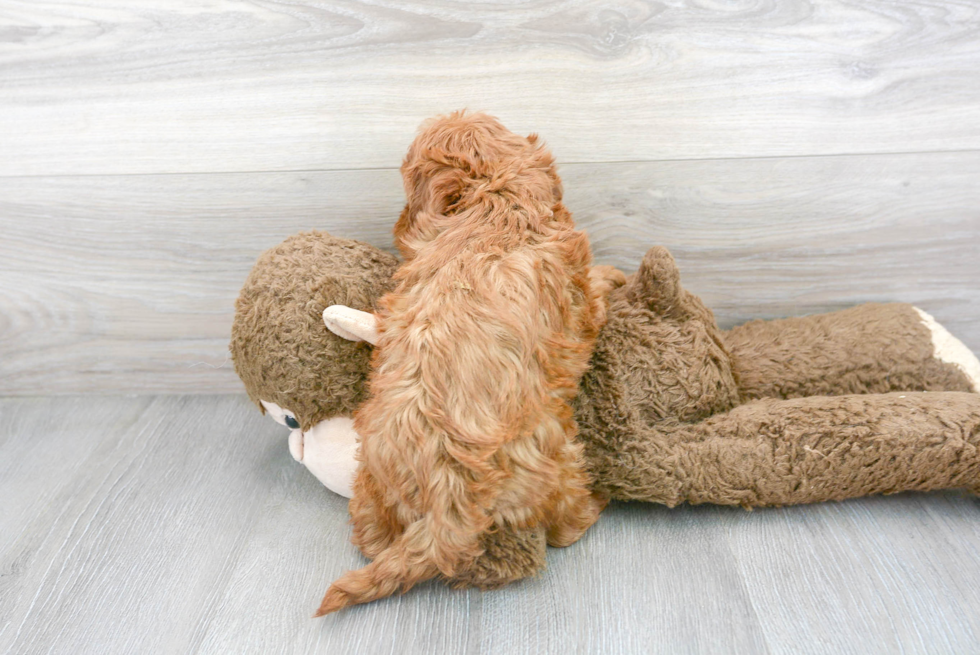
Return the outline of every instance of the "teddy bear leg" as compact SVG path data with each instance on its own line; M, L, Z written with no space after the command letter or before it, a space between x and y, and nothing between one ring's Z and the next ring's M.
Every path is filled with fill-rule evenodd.
M929 316L908 304L867 304L831 313L769 321L752 321L722 334L739 383L740 395L744 401L762 398L794 398L821 395L883 393L899 391L980 391L980 364L970 351Z
M678 463L674 473L684 476L684 501L752 506L773 506L836 500L872 494L947 489L970 489L976 492L980 486L980 394L957 392L902 393L825 396L784 400L762 398L670 435L676 451L670 457Z
M508 526L500 526L497 530L484 534L481 540L481 545L484 550L483 554L457 573L451 582L456 587L477 587L481 589L490 589L500 587L514 581L535 575L545 568L546 546L544 531L540 528L532 529L520 529Z
M964 344L950 333L930 315L917 307L913 307L914 311L918 314L924 327L929 330L933 347L934 358L958 368L968 379L973 392L980 393L980 361L974 353Z
M363 465L357 469L353 486L353 493L349 505L349 510L353 527L351 542L369 559L373 559L390 545L404 530L404 525L398 519L395 508L385 501L384 490L371 473Z

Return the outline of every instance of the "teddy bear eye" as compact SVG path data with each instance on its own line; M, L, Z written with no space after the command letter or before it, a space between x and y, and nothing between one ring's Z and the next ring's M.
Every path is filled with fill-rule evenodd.
M300 424L294 417L289 415L285 415L284 419L287 426L292 429L300 429Z

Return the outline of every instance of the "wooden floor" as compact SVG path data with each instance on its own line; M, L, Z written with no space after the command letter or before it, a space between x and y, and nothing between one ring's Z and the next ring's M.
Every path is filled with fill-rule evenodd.
M708 506L672 508L637 504L612 506L576 546L550 552L546 574L495 592L455 591L433 582L396 597L317 620L309 618L329 581L363 561L348 541L346 501L330 493L288 455L284 430L259 414L242 395L209 396L76 397L0 399L0 652L22 655L38 653L393 653L672 653L977 653L980 643L980 499L955 493L879 497L810 506L752 511Z

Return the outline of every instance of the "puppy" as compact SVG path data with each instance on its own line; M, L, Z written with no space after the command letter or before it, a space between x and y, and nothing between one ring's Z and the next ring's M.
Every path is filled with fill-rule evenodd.
M561 202L562 189L551 154L532 135L526 138L513 134L488 115L456 113L424 124L401 168L408 202L393 232L405 262L395 275L396 288L379 302L380 337L374 355L369 398L355 416L355 428L362 438L359 464L350 505L354 542L373 562L365 568L345 574L328 589L316 616L384 597L433 577L460 578L483 554L486 536L495 532L543 528L549 546L574 544L595 521L607 501L589 493L570 405L605 314L602 301L590 282L591 251L586 234L576 231L570 214Z

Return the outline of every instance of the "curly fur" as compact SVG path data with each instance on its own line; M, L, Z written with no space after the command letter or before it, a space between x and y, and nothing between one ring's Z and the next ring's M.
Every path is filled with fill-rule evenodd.
M262 254L249 275L237 299L230 345L233 362L249 396L264 413L260 400L273 402L294 412L303 430L309 430L322 420L336 416L349 416L365 401L371 349L368 345L345 340L326 329L322 317L323 309L332 304L344 304L366 311L374 310L380 296L394 287L392 276L398 263L395 257L368 244L334 237L324 232L311 231L294 235Z
M518 137L487 115L458 113L430 122L415 140L402 167L408 202L395 228L396 242L406 261L394 276L398 286L380 302L381 335L374 356L369 398L354 419L362 440L361 461L350 506L354 543L375 560L364 569L347 573L328 589L317 616L386 596L438 575L461 580L484 552L485 537L497 530L543 528L549 545L564 546L575 542L596 519L606 501L590 495L570 406L603 319L603 304L589 282L591 254L586 234L575 230L570 214L560 202L561 188L551 155L532 137Z

